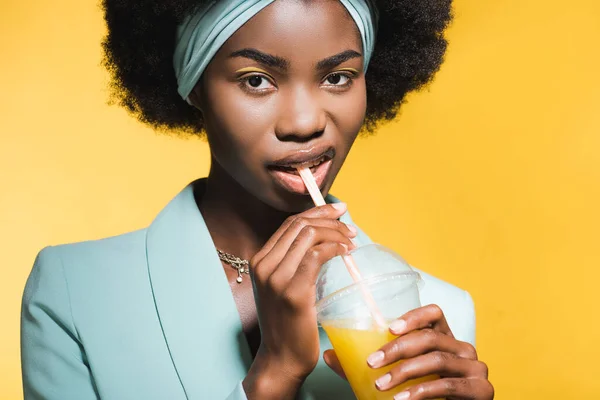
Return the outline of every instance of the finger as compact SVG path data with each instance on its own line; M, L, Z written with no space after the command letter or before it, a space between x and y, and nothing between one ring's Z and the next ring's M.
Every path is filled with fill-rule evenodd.
M393 368L386 374L380 377L376 381L376 385L379 390L388 390L410 380L435 375L443 377L453 377L476 378L487 379L488 369L486 365L480 361L461 358L452 353L436 351L406 360Z
M288 282L294 275L300 263L311 248L325 242L343 243L346 247L343 254L350 249L355 247L349 237L340 231L339 226L333 222L339 223L339 221L325 220L318 220L325 225L328 224L336 228L331 228L313 225L304 225L298 234L294 232L290 232L289 237L282 238L278 244L264 260L264 263L272 265L272 270L269 279L274 286L287 286ZM293 241L288 239L293 237Z
M494 399L494 389L490 382L484 379L450 378L445 378L418 384L403 392L399 393L394 396L394 400L420 400L446 398L453 399L467 399L490 400Z
M395 335L402 335L414 330L427 328L430 327L436 330L453 337L452 333L442 310L439 306L432 304L412 310L405 314L400 318L390 324L390 331Z
M315 286L317 278L322 265L326 262L337 256L343 255L347 253L350 246L348 243L331 240L322 243L306 252L305 256L300 263L293 278L294 282L292 284L296 283L300 285Z
M287 227L276 243L270 247L269 253L264 253L266 246L254 257L250 261L250 269L256 271L262 270L259 274L266 278L273 272L273 268L279 264L289 249L293 242L304 228L310 226L323 227L337 230L350 238L356 237L357 233L356 228L350 226L343 223L336 219L324 218L316 218L296 217L292 222L287 225ZM351 248L354 248L353 242Z
M477 354L473 346L468 343L459 341L452 337L431 328L427 328L411 332L394 339L383 346L376 352L369 356L367 361L372 368L379 368L391 364L398 361L407 359L435 351L445 352L454 354L458 357L475 360L477 359Z
M347 211L347 207L345 203L336 203L312 208L302 213L289 217L269 239L259 252L255 256L253 265L259 263L266 255L270 253L273 248L279 240L293 223L299 218L312 219L332 219L336 220L340 217Z
M289 300L290 305L302 309L307 306L313 309L316 301L316 294L315 285L318 273L322 264L333 257L347 253L347 246L341 243L329 242L325 242L310 249L298 267L296 274L292 277L285 291L285 298Z
M347 379L335 351L330 349L331 350L326 350L323 354L324 361L335 373L343 379Z
M324 218L315 219L299 217L291 224L268 254L265 256L264 260L269 260L269 262L273 262L275 260L280 260L283 256L289 252L291 246L301 233L305 235L312 233L306 230L312 227L317 228L325 228L338 231L347 238L356 237L355 228L351 228L347 225L335 219L322 219Z

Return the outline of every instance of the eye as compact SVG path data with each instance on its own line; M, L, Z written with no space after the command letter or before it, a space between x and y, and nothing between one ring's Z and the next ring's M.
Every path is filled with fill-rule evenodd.
M262 91L270 88L274 86L266 76L258 74L251 74L253 75L248 75L240 79L242 85L244 89L252 91Z
M348 86L352 83L352 78L349 74L337 72L329 75L324 79L325 86L336 87L343 87Z

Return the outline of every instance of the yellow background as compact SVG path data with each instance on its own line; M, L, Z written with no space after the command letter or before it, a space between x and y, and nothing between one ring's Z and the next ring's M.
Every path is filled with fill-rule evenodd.
M451 45L445 65L430 89L411 97L398 122L357 143L333 191L348 202L356 220L373 238L398 250L410 263L472 292L477 307L479 357L489 364L498 399L591 399L600 396L597 362L600 351L594 344L600 336L598 312L600 197L600 54L600 3L596 0L456 0L456 19L449 33ZM158 135L128 117L121 108L107 106L106 74L100 66L103 20L96 0L30 1L2 0L0 11L0 317L0 399L22 398L19 359L19 312L22 289L36 253L45 245L103 237L146 226L171 197L190 181L208 172L208 149L200 140L184 140Z

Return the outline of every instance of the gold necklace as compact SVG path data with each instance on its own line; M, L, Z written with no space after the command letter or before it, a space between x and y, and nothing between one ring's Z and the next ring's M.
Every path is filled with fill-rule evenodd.
M231 254L222 251L218 249L217 250L220 260L230 265L237 270L238 276L236 280L239 285L243 282L242 274L249 274L249 261L240 258Z

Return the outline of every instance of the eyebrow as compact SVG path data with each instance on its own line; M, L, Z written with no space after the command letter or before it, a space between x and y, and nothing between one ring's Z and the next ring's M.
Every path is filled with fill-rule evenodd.
M244 48L246 49L237 50L230 54L230 57L242 57L254 60L255 61L266 66L276 68L283 70L287 70L289 66L289 62L283 58L265 53L253 48Z
M316 67L319 71L331 69L339 65L348 60L361 57L361 54L353 50L346 50L342 52L322 60L317 63Z
M289 67L289 61L283 58L263 52L253 48L243 48L245 49L237 50L230 54L230 57L242 57L250 59L268 67L277 68L286 71ZM346 50L342 52L321 60L317 62L316 67L318 71L331 69L348 60L362 56L360 53L353 50Z

